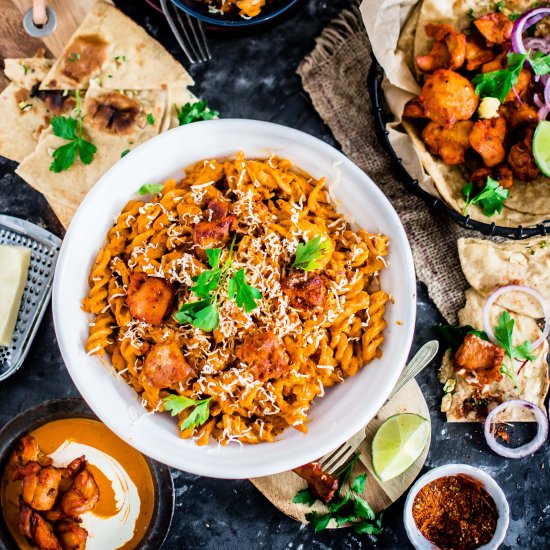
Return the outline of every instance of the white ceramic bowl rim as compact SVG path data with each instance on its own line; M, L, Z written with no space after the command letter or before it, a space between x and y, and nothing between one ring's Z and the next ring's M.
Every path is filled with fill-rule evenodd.
M490 542L478 548L478 550L496 550L504 540L509 524L509 506L504 493L498 484L489 474L478 468L464 464L448 464L430 470L416 481L410 489L405 503L403 516L405 528L410 541L417 550L436 550L436 546L425 538L417 526L412 514L412 508L415 497L422 488L429 483L442 477L464 474L482 483L483 488L487 491L494 501L499 515L495 532Z
M370 178L340 152L318 139L302 132L275 124L250 120L225 119L195 123L174 129L149 140L126 155L102 177L84 199L68 230L59 256L53 291L54 322L59 346L68 370L80 393L101 420L117 434L143 453L170 466L200 475L223 478L244 478L268 475L288 470L313 460L337 447L368 423L382 405L393 387L407 358L413 337L416 309L416 284L411 250L401 222L390 203ZM180 177L184 167L204 158L226 158L234 155L242 149L247 157L266 158L273 153L286 158L316 177L327 176L328 184L341 204L338 209L372 231L380 230L390 237L389 267L382 272L382 285L395 299L386 312L387 326L382 356L345 383L327 391L325 397L315 402L310 412L309 432L307 436L290 428L274 443L243 446L235 445L219 446L215 442L201 448L192 441L179 438L174 420L167 415L145 414L135 393L115 375L110 363L87 355L84 350L90 317L81 310L80 303L87 293L87 277L113 219L143 183L161 182L170 177Z

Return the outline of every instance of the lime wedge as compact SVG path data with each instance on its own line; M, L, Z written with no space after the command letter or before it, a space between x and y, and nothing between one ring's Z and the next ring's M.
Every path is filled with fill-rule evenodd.
M550 121L544 120L539 122L534 134L532 146L535 160L542 173L546 176L550 177Z
M378 478L384 482L394 478L406 471L422 454L430 435L430 424L428 420L416 414L404 413L389 417L379 428L372 442L372 460L374 471Z

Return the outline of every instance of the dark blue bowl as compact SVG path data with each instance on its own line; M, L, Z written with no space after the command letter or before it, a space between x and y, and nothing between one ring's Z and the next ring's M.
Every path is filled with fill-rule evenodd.
M226 27L249 27L271 21L286 12L301 0L273 0L264 7L258 16L248 19L244 19L236 12L224 15L209 12L207 3L190 0L171 0L174 5L193 16L211 25Z

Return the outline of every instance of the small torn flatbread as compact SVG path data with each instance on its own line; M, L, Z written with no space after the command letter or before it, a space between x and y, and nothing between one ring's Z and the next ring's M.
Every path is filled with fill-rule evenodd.
M88 90L83 103L84 129L88 139L98 148L90 165L84 165L78 158L70 168L60 173L53 173L49 168L52 162L52 152L68 142L54 135L50 128L40 141L35 151L22 161L16 172L32 186L53 201L52 208L63 212L62 223L66 226L89 190L104 173L117 162L124 151L136 146L158 134L166 107L166 91L158 90L122 93L93 87Z
M522 241L495 243L484 239L468 238L461 238L458 242L458 252L462 270L468 282L477 292L486 297L500 287L513 284L528 286L540 292L546 300L550 302L550 238L540 237ZM542 307L535 299L523 292L511 292L504 294L497 300L497 304L511 311L537 319L544 318Z
M16 86L30 91L36 86L42 82L54 64L54 60L43 57L43 50L34 57L30 58L7 58L3 60L5 65L4 72L7 78Z
M88 89L90 80L96 79L103 88L114 90L157 90L180 87L184 88L193 84L193 80L180 63L170 55L166 49L137 24L112 5L99 0L97 5L85 18L42 83L41 90L64 89Z
M484 420L483 410L490 411L502 402L518 398L532 402L545 411L544 402L549 386L547 357L549 348L547 340L534 351L537 358L533 361L526 361L523 365L516 360L514 363L520 391L516 391L513 381L504 374L502 380L486 385L481 389L469 383L456 373L453 367L450 349L446 352L439 374L440 383L445 384L455 379L454 389L443 398L442 411L446 412L447 420L451 422L474 422ZM470 288L466 293L466 305L458 314L460 325L470 325L479 330L483 330L482 314L485 298ZM515 322L513 337L513 345L518 345L527 340L534 341L542 334L534 319L515 313L510 313ZM513 408L508 410L504 415L498 417L502 421L532 421L533 417L522 409ZM490 321L494 327L503 308L493 305L490 314ZM480 404L483 409L479 409Z

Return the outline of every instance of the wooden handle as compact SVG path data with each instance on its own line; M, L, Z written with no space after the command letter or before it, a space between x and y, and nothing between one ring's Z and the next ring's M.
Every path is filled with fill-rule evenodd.
M32 13L33 17L33 21L36 26L41 26L46 24L48 18L47 17L46 9L45 0L33 0Z

